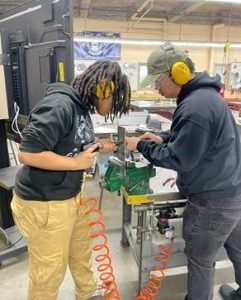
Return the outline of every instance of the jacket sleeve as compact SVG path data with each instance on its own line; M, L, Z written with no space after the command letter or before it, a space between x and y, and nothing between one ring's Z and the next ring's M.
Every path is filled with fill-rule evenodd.
M164 143L168 143L170 139L171 136L170 131L171 130L166 130L168 131L164 131L160 133L160 137L162 138Z
M25 127L22 133L23 136L19 150L26 152L36 153L44 151L52 151L56 144L69 132L73 122L73 117L70 115L72 114L62 107L57 105L53 106L50 105L46 106L40 106L34 109L30 116L29 124Z
M199 125L189 120L182 119L176 127L172 130L170 139L168 143L162 144L158 144L154 142L143 140L140 141L137 146L138 151L142 153L145 158L155 165L169 169L172 169L178 172L188 172L195 168L204 157L207 153L210 148L212 141L210 134L203 128Z

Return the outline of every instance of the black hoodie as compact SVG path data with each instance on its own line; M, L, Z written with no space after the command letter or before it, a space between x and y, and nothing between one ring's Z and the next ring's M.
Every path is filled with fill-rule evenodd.
M60 83L55 83L48 86L46 90L46 97L40 101L32 111L29 118L29 123L25 128L22 134L23 135L20 147L20 150L25 152L38 153L44 151L52 151L60 155L72 157L76 155L82 150L84 145L94 142L94 134L92 122L88 111L81 102L78 94L71 86ZM28 166L24 165L17 175L14 190L18 196L26 200L37 200L41 201L52 200L62 200L70 198L76 195L80 190L82 175L82 171L51 171Z
M235 121L227 105L219 94L221 86L220 82L216 77L211 77L205 72L196 74L195 78L182 87L181 91L177 99L177 107L174 113L170 133L162 136L164 139L164 144L159 144L145 140L139 142L137 148L150 162L157 166L175 170L178 174L177 184L180 191L183 195L209 199L215 199L231 197L241 193L241 161L240 140Z

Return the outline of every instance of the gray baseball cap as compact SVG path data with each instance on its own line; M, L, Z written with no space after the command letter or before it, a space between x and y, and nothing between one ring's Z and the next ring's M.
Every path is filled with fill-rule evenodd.
M158 79L161 74L166 73L170 73L172 65L177 62L181 61L182 62L186 62L188 55L186 51L184 51L168 42L165 43L165 44L158 48L153 51L150 55L147 62L147 66L148 74L141 83L140 86L142 88L146 87L152 84Z

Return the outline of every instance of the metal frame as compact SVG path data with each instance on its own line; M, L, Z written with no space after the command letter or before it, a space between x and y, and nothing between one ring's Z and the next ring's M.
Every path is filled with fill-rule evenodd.
M5 232L9 240L10 246L9 248L5 249L0 251L0 268L2 264L2 261L8 259L12 257L15 257L27 251L27 244L25 239L18 230L16 226L13 226L5 230Z
M155 261L155 257L159 255L158 251L158 247L153 244L153 234L157 233L157 229L151 229L148 223L149 219L148 212L149 214L153 210L170 205L177 207L185 207L186 199L181 198L179 193L153 194L152 202L147 204L133 205L128 204L130 200L128 200L128 196L125 192L123 196L122 221L122 233L121 242L122 246L130 246L134 257L138 267L138 295L150 277L150 272L154 266L159 264ZM181 230L182 226L182 218L168 220L171 225L175 227L175 237L174 250L168 264L169 268L179 267L188 265L184 251L185 244L183 239ZM138 214L137 221L137 226L132 226L132 210ZM161 244L168 247L171 241L163 236L161 238ZM222 250L217 260L223 260L228 258L224 249Z

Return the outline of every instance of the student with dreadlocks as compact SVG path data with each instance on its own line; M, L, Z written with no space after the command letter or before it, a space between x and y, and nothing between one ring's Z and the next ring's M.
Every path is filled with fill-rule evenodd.
M17 176L14 191L14 195L11 205L16 224L28 241L29 261L29 279L28 300L53 300L57 298L58 289L64 277L68 264L74 280L76 300L95 299L104 299L100 296L93 296L96 289L96 283L91 268L92 247L88 217L85 213L87 208L80 204L80 198L79 194L83 170L90 168L95 164L98 146L104 152L115 150L115 145L110 141L91 145L94 141L94 132L90 114L96 110L99 114L112 118L128 111L130 100L130 87L127 77L122 74L120 67L116 62L103 61L94 63L82 74L75 78L71 86L61 83L55 83L48 86L46 95L31 112L28 125L24 129L18 158L23 165Z

